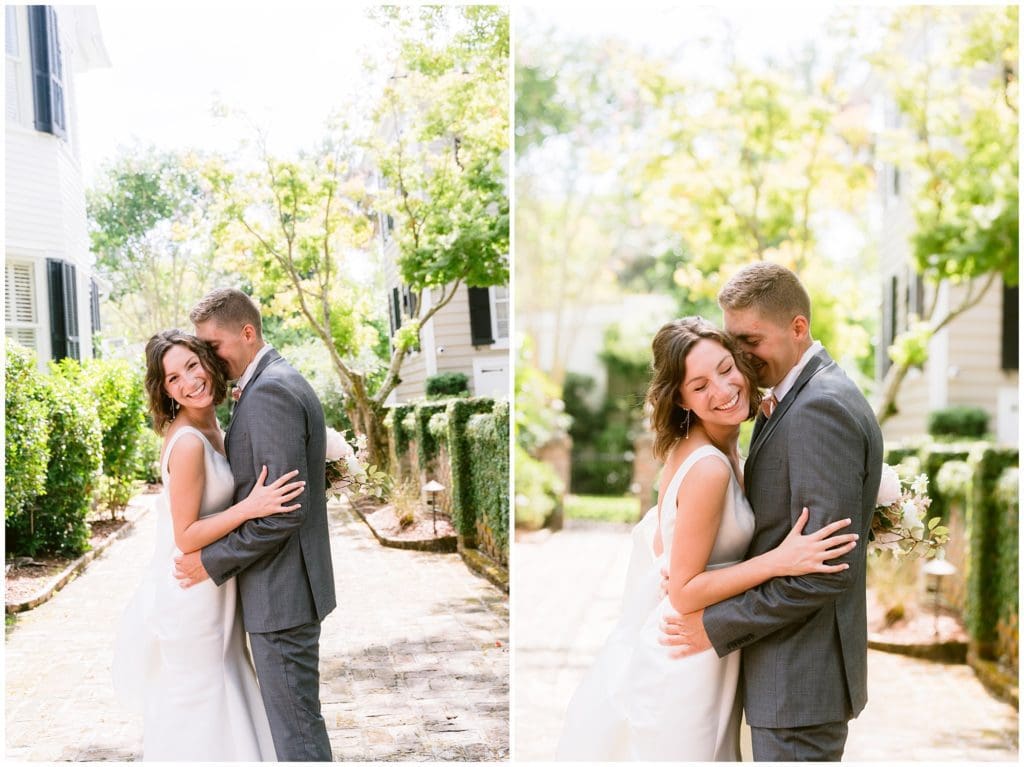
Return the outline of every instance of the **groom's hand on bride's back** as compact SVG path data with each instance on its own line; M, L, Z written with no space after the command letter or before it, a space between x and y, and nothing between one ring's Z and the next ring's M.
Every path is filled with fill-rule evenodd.
M180 588L188 588L210 578L202 563L200 551L175 556L174 576L178 579Z
M670 655L675 658L681 658L708 650L712 646L703 625L703 617L704 609L682 615L676 614L669 614L664 617L660 627L661 631L660 644L674 648Z

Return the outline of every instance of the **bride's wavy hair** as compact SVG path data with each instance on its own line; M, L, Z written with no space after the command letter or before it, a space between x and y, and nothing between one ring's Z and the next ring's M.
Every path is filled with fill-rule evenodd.
M664 460L677 440L684 437L690 427L699 420L696 414L683 408L680 401L680 388L686 376L686 358L693 346L703 338L719 343L731 354L748 387L750 403L748 418L755 416L761 400L754 369L731 335L698 316L670 321L661 327L652 341L652 374L646 397L646 404L650 414L650 423L655 435L653 451L657 459Z
M217 358L209 344L195 336L176 329L171 329L156 334L148 340L145 351L147 367L145 379L145 384L154 431L161 436L176 414L176 403L167 393L164 387L165 373L163 359L168 350L177 345L183 346L196 354L203 368L210 375L214 405L218 405L225 399L227 392L227 372L222 362Z

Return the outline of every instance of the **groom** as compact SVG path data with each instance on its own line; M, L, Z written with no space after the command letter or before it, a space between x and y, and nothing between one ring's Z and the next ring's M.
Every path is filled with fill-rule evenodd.
M278 761L332 761L332 754L319 702L319 652L320 622L336 605L327 519L324 470L326 432L322 407L309 383L263 340L260 312L249 297L237 289L217 289L205 296L189 313L198 336L209 343L226 366L239 394L225 439L225 447L235 482L234 502L244 499L254 486L264 464L268 470L268 482L295 468L306 483L298 511L250 520L200 551L177 557L176 575L186 587L210 577L218 586L236 574L243 616Z
M747 555L748 559L776 547L788 533L805 505L811 511L805 534L848 516L853 523L847 532L859 532L862 544L838 560L850 564L844 572L773 579L740 595L668 622L663 643L679 646L684 656L713 647L720 657L742 648L742 689L746 718L752 730L753 757L758 761L840 761L845 747L849 719L856 717L866 704L866 666L867 644L865 580L866 545L879 484L882 462L882 437L875 417L863 395L809 332L811 313L809 297L795 274L777 264L759 262L744 268L725 285L718 296L726 327L755 366L760 385L770 387L755 424L744 472L746 489L757 523Z

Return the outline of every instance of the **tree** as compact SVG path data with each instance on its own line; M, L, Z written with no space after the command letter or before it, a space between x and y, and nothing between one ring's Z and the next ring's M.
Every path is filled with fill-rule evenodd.
M1000 278L1010 286L1018 284L1019 235L1018 212L1018 7L988 8L928 7L899 8L893 15L885 43L874 59L903 118L902 127L882 137L881 156L910 171L915 229L911 244L915 269L935 288L918 321L896 339L889 351L893 363L885 375L875 413L881 423L896 413L896 397L909 369L927 361L928 339L977 303ZM944 281L963 286L958 300L942 308L937 287Z
M142 340L158 330L187 324L188 311L210 286L215 275L212 242L208 213L210 201L201 170L201 158L194 153L159 152L153 148L125 150L102 169L99 181L86 195L92 250L97 256L97 268L111 286L109 298L117 313L122 332L132 340Z
M459 285L484 286L508 282L508 203L502 159L507 147L507 14L499 8L461 8L385 9L382 21L395 25L397 50L396 73L385 87L369 136L343 123L320 149L293 161L271 157L262 141L259 168L241 171L223 165L210 175L221 203L222 240L236 255L235 264L271 313L312 328L326 348L347 397L346 410L356 431L366 436L371 463L385 468L388 460L384 402L397 385L405 355L419 344L419 328L450 301ZM377 211L396 219L397 266L403 280L416 295L416 312L394 337L386 360L373 352L381 347L385 303L374 299L381 294L351 278L353 262L369 260ZM388 187L370 194L367 167L375 168ZM430 288L440 293L426 309L419 295Z

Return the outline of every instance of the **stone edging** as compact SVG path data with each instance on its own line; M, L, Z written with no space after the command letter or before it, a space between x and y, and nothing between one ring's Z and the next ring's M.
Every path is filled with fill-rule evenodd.
M134 530L136 521L145 515L150 509L151 504L145 503L135 505L139 512L129 517L126 512L125 524L105 539L95 548L91 549L68 565L63 571L55 576L34 596L21 602L11 602L5 603L5 614L14 614L26 611L45 603L86 568L88 564L100 555L116 541L126 536ZM129 508L133 508L130 501Z
M358 505L350 502L349 505L366 525L380 544L389 547L401 549L440 553L457 553L457 538L453 536L444 536L437 538L414 540L408 540L389 538L380 534L374 527Z
M475 549L462 548L459 552L463 560L469 568L489 581L507 594L509 593L509 578L507 568L503 568L488 557Z
M876 650L939 662L962 664L967 663L967 643L958 641L951 641L920 644L886 642L868 638L868 648Z

